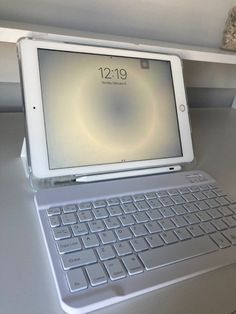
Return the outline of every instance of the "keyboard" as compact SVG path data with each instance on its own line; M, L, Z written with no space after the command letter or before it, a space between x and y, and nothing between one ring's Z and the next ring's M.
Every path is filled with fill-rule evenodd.
M83 202L66 204L47 208L47 219L51 229L51 233L66 280L68 288L71 294L84 292L92 288L95 292L98 287L104 287L111 282L125 281L156 269L198 256L224 249L236 244L236 201L213 183L186 186L179 188L174 188L166 190L150 191L143 193L124 195L118 195L112 198L87 200Z

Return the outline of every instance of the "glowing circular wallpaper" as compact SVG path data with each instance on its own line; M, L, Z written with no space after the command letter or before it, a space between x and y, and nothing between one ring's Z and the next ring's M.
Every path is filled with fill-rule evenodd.
M39 57L40 73L49 161L51 169L132 161L181 156L181 148L176 117L175 103L170 66L168 62L124 57L53 51L39 49Z

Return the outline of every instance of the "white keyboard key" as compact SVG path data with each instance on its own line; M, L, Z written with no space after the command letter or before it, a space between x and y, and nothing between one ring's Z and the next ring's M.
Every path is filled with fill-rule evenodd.
M162 207L162 205L158 199L150 199L152 200L148 200L148 202L147 202L152 209L154 209Z
M188 203L184 205L185 209L190 213L197 212L199 210L195 205L191 203Z
M163 246L164 244L163 240L162 240L158 234L152 234L154 235L146 236L145 238L148 243L149 244L151 248L160 247L158 246Z
M216 228L209 222L204 222L200 224L200 226L203 230L204 232L208 234L212 233L216 231Z
M98 201L94 201L93 204L94 208L98 208L105 207L107 204L105 200L96 200Z
M121 241L123 242L116 243L115 242L114 247L116 251L119 256L123 256L129 254L131 254L133 251L128 241Z
M176 189L170 189L172 190L168 190L168 194L171 196L179 195L179 191Z
M104 264L109 275L111 280L116 280L121 279L125 277L126 277L126 272L123 266L119 260L115 259L108 261L104 263Z
M202 184L201 186L200 184L200 189L201 191L205 191L209 190L209 186L206 184Z
M193 193L194 197L199 201L201 200L205 200L207 197L201 192L197 192Z
M78 238L76 237L72 237L74 238L65 239L57 241L57 246L60 254L62 254L79 250L81 250L81 244Z
M66 275L70 290L72 292L80 291L86 289L88 286L88 284L83 272L82 269L78 268L78 269L69 270L66 274Z
M160 197L167 197L170 195L166 192L168 191L160 191L156 192L157 196Z
M133 225L135 222L135 221L132 215L130 214L125 215L119 216L119 219L122 225L125 226Z
M221 233L217 232L210 235L210 236L214 241L220 248L225 248L231 246L230 243Z
M207 236L203 236L205 237L201 237L179 242L179 243L174 244L167 246L157 248L139 253L138 255L145 266L146 270L151 270L157 268L167 265L196 256L202 255L211 252L218 250L217 245Z
M150 209L150 208L147 202L145 201L139 201L135 203L135 205L139 211L144 211Z
M159 224L155 221L152 221L145 224L146 229L147 227L148 232L152 234L153 233L159 232L163 230L162 229Z
M173 206L171 207L173 210L177 215L181 215L187 213L187 210L183 207L185 206L179 205L175 205L177 206Z
M100 264L92 264L94 265L90 265L85 268L89 279L92 286L97 286L106 283L108 279L107 280L107 276L103 268Z
M130 276L131 275L135 275L143 272L144 269L140 261L137 256L133 255L129 255L122 258L122 260Z
M196 192L200 191L200 188L197 186L192 186L190 187L189 188L190 192Z
M175 226L173 222L169 219L168 218L166 219L160 220L158 221L161 226L163 229L164 230L169 230L175 228Z
M142 194L137 194L133 195L134 202L135 201L141 201L145 199L144 195Z
M130 231L127 227L123 227L125 228L120 228L115 230L115 232L119 240L124 240L132 238L132 235Z
M222 217L222 214L217 210L219 209L213 208L208 210L207 211L207 212L212 218L217 219Z
M222 197L220 196L225 196L226 195L224 191L218 188L217 188L213 190L215 191L214 192L217 196Z
M111 205L116 205L120 204L120 202L118 198L112 198L107 200L107 204L110 206Z
M233 228L222 232L230 242L234 245L236 244L236 228Z
M81 239L85 248L89 248L97 246L99 246L99 241L96 235L94 234L91 234L83 236L82 235Z
M111 217L106 219L105 218L104 222L107 228L107 229L111 229L118 228L120 227L120 223L118 219L115 217Z
M145 197L147 200L156 199L157 196L156 195L154 192L148 192L150 193L146 193L145 196Z
M213 226L214 225L217 230L219 231L227 229L227 225L220 219L216 220L214 220L211 222Z
M138 224L139 223L147 222L149 219L146 213L144 212L136 212L138 213L134 213L133 216Z
M189 193L190 194L185 194L181 196L185 199L186 202L192 202L196 201L196 199L193 195Z
M96 232L103 231L105 228L103 222L100 220L96 220L88 222L88 226L89 226L91 232Z
M62 221L63 225L67 225L74 224L78 221L77 220L74 213L69 213L65 214L62 214L60 217Z
M87 234L88 233L88 229L85 223L77 223L79 224L75 224L71 226L72 231L74 235L74 236L78 236Z
M213 199L208 199L205 201L209 206L210 208L214 208L219 207L219 204Z
M181 240L186 240L191 238L191 234L188 232L186 228L178 228L180 229L176 229L175 232L175 233L180 240L183 241Z
M163 206L170 206L174 205L174 203L170 197L162 197L159 199Z
M185 220L183 216L176 216L171 219L177 227L183 227L187 225L188 224L186 220Z
M168 207L163 207L165 208L160 208L159 211L160 211L164 218L173 217L175 215L172 209Z
M104 244L108 244L111 243L116 242L116 239L113 232L110 230L102 232L100 232L99 235L100 238L102 243Z
M67 226L63 226L61 227L57 227L53 229L53 233L55 240L59 240L67 238L70 238L71 237L71 233L68 227Z
M187 221L189 224L195 224L200 222L199 218L194 214L187 214L185 215L184 216L184 217Z
M91 221L93 218L91 212L89 210L85 210L83 211L79 211L77 214L80 222L84 222Z
M148 245L146 241L145 242L144 238L138 238L130 240L130 243L135 251L136 252L144 251L144 250L148 249Z
M96 219L106 218L108 217L108 213L106 209L104 208L94 208L96 209L92 209L94 210L92 211Z
M120 200L124 205L124 203L128 203L133 201L132 197L128 195L129 196L122 196L120 199Z
M205 194L207 198L215 198L215 192L214 194L211 190L207 190L203 192L204 194L204 196Z
M123 211L119 205L115 205L107 207L107 209L110 215L113 216L118 216L123 214Z
M229 203L234 204L236 204L236 198L231 196L232 195L227 195L226 198L229 202Z
M178 241L178 239L172 231L166 231L168 232L164 232L160 234L160 235L165 242L166 244L170 244L174 243Z
M76 212L78 208L77 207L75 204L70 204L72 205L67 205L63 207L63 212L65 213L69 213Z
M197 215L197 216L202 222L211 220L211 216L205 211L201 211L195 214Z
M48 216L58 215L62 212L61 211L60 207L52 207L48 209L47 212Z
M236 220L231 216L227 217L224 217L223 220L230 228L235 227L236 227Z
M190 226L187 228L190 233L191 233L193 237L198 237L204 235L204 233L202 229L197 225L193 225L191 226Z
M113 249L111 245L105 245L107 246L98 247L97 250L98 255L100 259L100 260L104 261L102 260L107 260L115 257L115 254Z
M216 200L221 206L229 205L229 201L225 198L223 197L217 197Z
M57 216L50 216L49 219L50 225L52 228L57 227L61 226L60 225L60 218Z
M185 202L184 198L182 196L178 195L175 195L170 198L174 201L174 203L177 205L184 204Z
M229 216L233 215L233 212L227 207L219 207L218 209L223 216Z
M179 194L185 194L189 193L189 189L186 187L182 187L184 188L180 188L177 190L181 193Z
M83 266L94 263L98 260L97 259L92 249L88 249L88 250L74 252L61 255L62 263L65 270L78 267Z
M201 210L204 210L209 209L209 206L207 205L205 201L201 201L193 203Z
M135 237L144 236L142 235L147 235L147 231L145 227L141 224L137 224L135 225L130 227L130 229L134 235Z
M137 210L133 203L128 203L126 204L122 204L122 208L124 212L125 213L127 214L136 212Z
M80 203L78 206L79 210L87 210L92 208L92 203L90 202L82 202L84 203Z
M108 213L109 211L110 216L115 216L122 215L123 213L123 211L119 205L115 205L107 207Z
M147 214L151 220L156 220L161 219L164 217L160 214L159 210L155 209L147 211Z

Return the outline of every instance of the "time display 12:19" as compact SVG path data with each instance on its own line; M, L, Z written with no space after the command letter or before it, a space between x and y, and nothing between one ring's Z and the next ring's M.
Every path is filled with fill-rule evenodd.
M97 69L100 71L101 78L104 79L109 79L107 80L115 79L120 80L118 79L125 80L126 80L128 76L128 74L126 70L122 68L110 69L112 68L106 67L101 67Z

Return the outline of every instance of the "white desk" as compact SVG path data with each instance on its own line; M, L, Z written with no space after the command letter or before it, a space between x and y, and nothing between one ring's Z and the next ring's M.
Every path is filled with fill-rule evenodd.
M54 284L33 203L33 194L25 177L22 163L19 157L24 134L23 117L22 113L2 113L0 117L0 245L1 250L0 265L0 314L58 314L63 313L59 306ZM236 310L236 264L229 266L159 290L96 312L102 314L112 313L139 314L159 313L164 314L229 314ZM194 146L197 160L193 167L208 171L230 193L236 197L236 109L197 109L191 111Z

